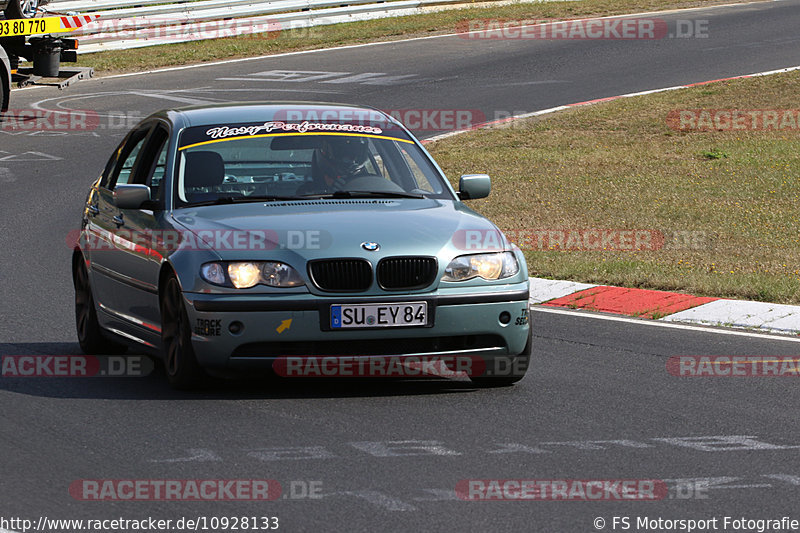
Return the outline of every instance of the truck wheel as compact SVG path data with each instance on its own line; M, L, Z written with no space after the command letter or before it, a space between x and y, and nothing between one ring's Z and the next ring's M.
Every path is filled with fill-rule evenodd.
M39 5L39 0L10 0L5 9L5 15L6 19L22 19L31 18L36 15Z

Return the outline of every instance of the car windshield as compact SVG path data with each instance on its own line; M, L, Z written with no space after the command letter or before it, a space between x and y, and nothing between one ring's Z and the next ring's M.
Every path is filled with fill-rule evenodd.
M277 122L218 125L188 128L181 133L177 170L176 191L178 207L251 201L313 198L453 198L439 173L422 150L400 129L337 123L297 124Z

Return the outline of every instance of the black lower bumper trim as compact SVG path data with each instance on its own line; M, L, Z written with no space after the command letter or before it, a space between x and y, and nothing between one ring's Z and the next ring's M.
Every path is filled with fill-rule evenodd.
M269 300L267 295L264 300L227 299L223 300L195 300L193 304L196 310L202 312L258 312L319 310L328 308L333 303L344 304L385 303L413 301L425 301L429 304L437 307L455 305L469 305L490 303L515 302L527 302L530 294L527 290L509 292L492 292L476 294L437 296L427 296L419 294L407 294L400 297L396 296L386 297L379 296L368 298L350 298L346 297L332 298L328 297L315 300Z

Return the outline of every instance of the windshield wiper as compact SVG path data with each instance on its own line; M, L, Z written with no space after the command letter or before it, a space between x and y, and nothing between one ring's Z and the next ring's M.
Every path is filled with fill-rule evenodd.
M308 199L304 196L291 196L269 195L265 195L261 196L226 196L211 200L200 202L194 202L190 204L190 207L239 203L258 202L279 201L302 200Z
M301 196L289 195L264 195L260 196L250 196L232 197L232 203L243 202L250 202L273 201L281 201L300 200L304 200L305 198Z
M404 192L386 191L336 191L332 193L314 194L304 195L304 198L314 198L318 199L361 198L382 197L395 198L425 199L425 195Z

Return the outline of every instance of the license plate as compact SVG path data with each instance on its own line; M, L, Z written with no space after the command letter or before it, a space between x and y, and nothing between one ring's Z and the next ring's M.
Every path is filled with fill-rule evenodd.
M406 303L332 305L330 311L330 324L332 329L388 327L419 326L425 326L428 322L426 302L410 302Z

